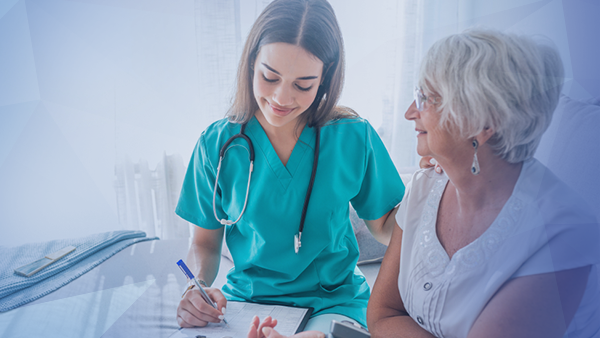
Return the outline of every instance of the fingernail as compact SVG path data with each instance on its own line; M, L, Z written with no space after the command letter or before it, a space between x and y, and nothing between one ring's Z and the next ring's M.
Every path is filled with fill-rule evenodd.
M441 166L440 168L439 166L435 168L435 171L439 174L441 174L442 170L441 171Z
M271 333L273 329L269 327L263 327L262 332L265 336L267 336Z
M223 307L221 310L221 311L223 314L224 316L226 313L226 307Z
M217 317L221 320L222 320L226 317L224 315L220 315Z
M433 158L431 158L429 162L431 162L429 163L433 165L437 164L437 161Z

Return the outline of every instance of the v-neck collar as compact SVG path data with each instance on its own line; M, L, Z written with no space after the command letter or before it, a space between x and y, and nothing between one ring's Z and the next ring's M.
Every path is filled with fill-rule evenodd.
M252 117L248 123L246 130L249 135L256 141L255 148L260 149L264 156L268 165L277 177L284 190L289 186L302 160L308 154L312 153L307 151L311 149L314 151L315 147L315 132L314 128L305 125L299 138L294 147L286 165L284 165L277 154L266 133L260 124L256 117Z
M421 218L421 222L425 221L423 228L423 232L428 234L433 241L433 245L430 249L436 252L438 263L442 263L440 267L448 273L451 274L457 273L461 268L468 267L472 268L479 265L499 247L509 235L510 235L516 230L515 225L523 208L524 200L521 192L525 173L533 164L535 160L529 160L524 163L511 195L490 226L480 236L470 243L460 249L450 258L440 241L437 235L437 217L442 195L449 181L448 177L444 174L442 178L437 181L435 186L432 188L423 213L430 216Z

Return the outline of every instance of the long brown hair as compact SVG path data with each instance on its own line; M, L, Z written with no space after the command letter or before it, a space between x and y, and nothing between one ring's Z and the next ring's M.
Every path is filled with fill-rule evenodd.
M344 50L342 37L332 6L325 0L274 0L264 10L256 20L247 38L238 68L237 79L237 87L233 102L227 114L230 121L238 123L247 123L259 108L253 93L253 64L262 46L272 43L282 42L300 46L323 62L323 81L318 90L314 102L300 117L311 127L320 127L329 120L349 115L357 115L350 109L335 106L341 94L344 78Z

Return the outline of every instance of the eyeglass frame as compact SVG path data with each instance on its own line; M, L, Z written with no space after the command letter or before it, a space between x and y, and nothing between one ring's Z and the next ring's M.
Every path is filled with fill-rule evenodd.
M422 111L424 110L424 105L425 103L429 103L435 105L441 103L441 97L437 97L429 96L424 95L422 88L418 86L415 86L414 89L413 95L417 110ZM432 100L430 103L430 99Z

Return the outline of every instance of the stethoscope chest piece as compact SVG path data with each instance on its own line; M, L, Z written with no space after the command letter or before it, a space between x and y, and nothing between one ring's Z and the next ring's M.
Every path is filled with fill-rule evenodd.
M301 246L301 233L294 235L294 245L295 253L298 254L299 250L299 249Z

